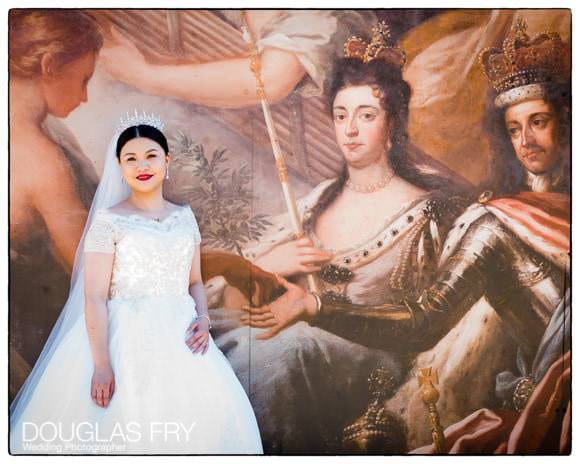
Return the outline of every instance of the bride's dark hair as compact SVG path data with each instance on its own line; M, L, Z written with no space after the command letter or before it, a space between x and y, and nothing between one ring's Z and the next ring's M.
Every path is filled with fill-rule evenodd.
M132 126L124 130L119 136L118 141L117 139L116 154L117 158L120 159L121 150L127 142L133 139L143 137L154 141L161 146L166 154L169 152L168 143L166 138L160 130L150 125L135 125L137 126Z

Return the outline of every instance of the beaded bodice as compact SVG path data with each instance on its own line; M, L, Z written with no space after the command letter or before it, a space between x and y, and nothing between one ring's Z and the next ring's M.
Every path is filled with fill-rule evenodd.
M195 247L201 240L195 216L188 206L178 209L160 222L136 214L122 215L103 209L98 210L85 239L84 252L114 253L114 259L109 291L109 298L137 298L188 293L189 277Z

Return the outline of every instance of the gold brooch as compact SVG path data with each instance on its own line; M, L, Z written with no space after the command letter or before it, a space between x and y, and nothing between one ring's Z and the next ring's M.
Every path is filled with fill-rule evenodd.
M493 192L491 190L487 190L483 192L479 195L478 202L484 204L491 200L493 196Z

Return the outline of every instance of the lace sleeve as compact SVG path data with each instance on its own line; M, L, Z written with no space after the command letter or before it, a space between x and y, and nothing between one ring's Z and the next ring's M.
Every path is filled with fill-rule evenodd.
M190 213L192 225L194 240L194 241L196 245L200 243L201 241L201 236L195 215L190 207L188 207Z
M86 235L84 245L84 252L114 253L115 249L115 232L114 227L110 220L106 217L104 209L97 211L94 219Z

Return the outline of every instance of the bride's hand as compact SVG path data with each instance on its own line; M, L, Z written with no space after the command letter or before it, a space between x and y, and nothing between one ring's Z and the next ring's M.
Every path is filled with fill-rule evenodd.
M100 367L95 367L94 370L91 382L91 396L96 405L104 408L108 407L110 401L115 391L115 382L113 370L110 365Z
M271 328L271 330L263 334L255 336L258 339L268 339L273 337L286 327L290 326L300 319L308 319L315 316L317 309L317 303L315 297L306 291L301 287L291 283L277 275L280 284L285 287L287 291L280 297L269 304L258 308L246 306L241 308L249 314L241 316L241 322L252 327Z
M209 321L204 317L198 317L190 325L186 333L188 336L186 343L189 348L194 354L199 352L203 355L207 352L209 344Z
M310 273L319 271L322 265L332 259L332 254L326 253L316 248L312 242L307 236L275 247L270 251L256 260L255 264L259 266L266 271L284 276L287 276L299 273Z

